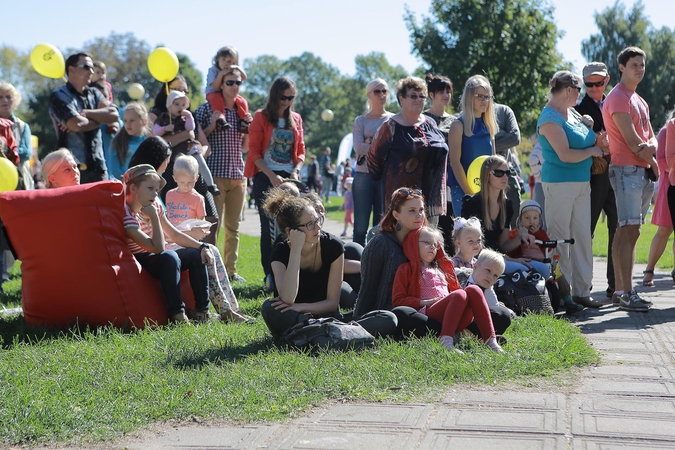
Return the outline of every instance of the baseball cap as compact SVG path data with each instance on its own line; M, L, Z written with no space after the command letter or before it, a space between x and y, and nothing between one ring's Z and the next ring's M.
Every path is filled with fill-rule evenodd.
M600 62L591 62L583 68L583 77L585 78L592 75L599 75L604 77L608 76L608 71L607 67L604 63Z
M142 164L130 168L124 173L123 177L123 181L125 185L127 185L134 180L144 175L149 174L153 174L158 176L160 181L160 189L163 189L166 184L166 180L161 176L157 172L154 167L148 164Z

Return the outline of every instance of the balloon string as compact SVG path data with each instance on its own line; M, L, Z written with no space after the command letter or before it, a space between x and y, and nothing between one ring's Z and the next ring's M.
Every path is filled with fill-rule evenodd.
M67 83L68 81L66 77L64 76L60 77L64 80L63 81Z
M165 82L165 88L167 97L167 101L168 103L169 93L169 86L168 82ZM168 117L169 115L169 124L173 123L172 122L172 119L170 111L167 112L169 112ZM167 109L169 109L169 106L171 105L167 105Z

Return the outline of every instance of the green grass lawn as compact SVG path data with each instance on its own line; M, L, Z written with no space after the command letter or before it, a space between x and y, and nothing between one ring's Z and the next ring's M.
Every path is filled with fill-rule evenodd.
M227 419L239 422L285 420L327 400L368 401L440 401L449 388L457 383L488 384L513 382L528 386L539 383L562 383L566 370L598 362L598 356L578 330L566 321L546 316L531 316L517 320L507 332L506 354L495 354L470 338L462 338L460 345L467 353L463 356L448 353L435 338L413 339L402 342L379 340L376 348L357 352L325 352L314 356L287 348L273 340L260 317L259 309L264 297L257 238L242 236L239 271L249 282L234 287L244 312L258 318L255 324L224 324L217 322L196 326L171 326L127 332L112 329L80 330L37 330L26 327L21 316L7 317L0 325L0 443L10 445L36 445L63 442L79 444L115 439L130 431L164 420ZM4 287L21 288L18 276Z
M648 260L650 245L658 227L651 224L651 213L647 218L647 223L641 227L641 234L636 247L636 263L646 264ZM596 256L607 257L607 252L608 232L606 223L599 222L596 229L593 241L593 254ZM669 271L673 269L673 254L672 250L673 242L673 236L671 233L665 252L659 260L656 266L661 269L664 269Z

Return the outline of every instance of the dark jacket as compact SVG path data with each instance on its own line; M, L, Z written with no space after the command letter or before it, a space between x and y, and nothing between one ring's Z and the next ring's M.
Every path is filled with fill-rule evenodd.
M597 133L605 130L603 117L602 115L602 111L595 101L587 93L581 101L581 102L574 107L581 115L590 115L594 121L593 131ZM607 97L603 94L603 100Z

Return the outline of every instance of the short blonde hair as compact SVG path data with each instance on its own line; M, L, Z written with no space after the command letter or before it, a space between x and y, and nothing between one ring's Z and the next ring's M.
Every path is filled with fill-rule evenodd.
M12 98L12 103L11 110L14 111L18 106L21 103L22 97L20 93L13 85L9 83L4 81L0 81L0 92L9 92Z
M187 155L180 154L174 159L174 164L173 173L179 172L183 172L195 177L199 176L199 165L197 161L194 157Z
M477 259L475 265L476 267L484 263L492 263L497 264L500 269L500 272L503 273L505 269L505 263L504 256L500 253L487 248L482 250Z

